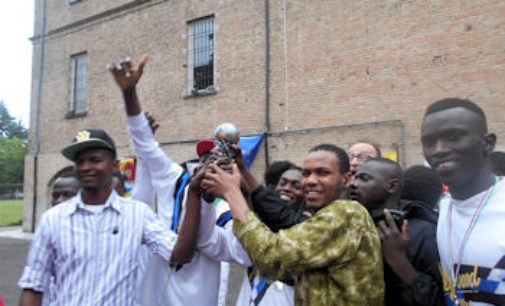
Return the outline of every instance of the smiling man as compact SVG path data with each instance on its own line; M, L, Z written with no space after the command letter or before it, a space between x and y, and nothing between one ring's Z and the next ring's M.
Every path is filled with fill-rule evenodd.
M63 156L74 162L81 188L76 196L44 213L37 227L19 285L23 289L20 306L40 305L51 276L55 279L54 299L50 305L135 305L135 286L137 275L137 259L141 243L145 244L150 250L163 258L168 266L176 243L177 235L165 228L146 204L118 196L113 189L112 178L118 167L114 142L103 130L87 129L79 132L71 144L62 151Z
M467 303L482 305L501 305L505 304L505 182L492 173L488 156L493 150L497 136L488 132L486 118L481 108L471 101L455 98L450 98L435 102L428 107L422 124L421 137L425 159L438 172L443 183L449 187L450 196L440 202L437 235L437 241L442 264L446 302L450 305L457 305Z
M295 305L384 305L384 287L379 237L372 220L365 209L359 203L345 200L338 200L347 180L349 167L347 155L342 149L332 145L322 144L311 149L304 161L302 185L305 195L308 209L315 213L313 217L302 223L273 234L249 209L247 203L240 190L241 175L236 165L231 175L213 166L214 173L206 172L202 183L210 190L226 199L230 204L235 221L234 231L255 265L260 271L275 279L290 273L295 279Z

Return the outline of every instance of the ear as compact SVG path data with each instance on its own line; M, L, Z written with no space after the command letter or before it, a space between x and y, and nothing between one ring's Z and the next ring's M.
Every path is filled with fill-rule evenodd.
M484 151L486 156L488 156L494 149L496 142L496 135L493 133L489 133L484 136Z
M400 189L400 180L398 179L391 179L388 184L386 190L388 193L393 194L397 193Z
M343 187L345 188L349 188L353 182L353 176L351 172L347 172L343 177Z
M116 173L120 171L120 169L119 160L114 160L113 162L112 169L113 173Z

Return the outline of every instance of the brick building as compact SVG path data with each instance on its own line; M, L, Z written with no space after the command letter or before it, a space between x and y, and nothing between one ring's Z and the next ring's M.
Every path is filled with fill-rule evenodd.
M213 128L225 121L235 122L243 135L265 133L267 136L252 171L260 178L267 160L289 159L300 164L307 149L320 142L330 142L345 147L361 138L374 139L386 151L398 150L401 164L410 165L423 163L419 137L420 124L425 106L438 99L451 96L469 98L479 103L487 113L491 132L496 132L501 145L505 145L505 112L501 98L505 92L505 2L497 0L471 1L426 1L392 0L381 1L301 0L114 0L36 0L31 123L29 153L26 157L24 230L32 230L34 222L49 205L49 183L54 173L70 164L59 153L80 128L87 127L104 127L116 141L120 155L129 155L130 150L121 95L105 65L129 55L135 62L146 52L151 57L138 89L140 98L145 108L159 117L161 126L156 135L166 152L178 162L193 157L196 139L212 137Z

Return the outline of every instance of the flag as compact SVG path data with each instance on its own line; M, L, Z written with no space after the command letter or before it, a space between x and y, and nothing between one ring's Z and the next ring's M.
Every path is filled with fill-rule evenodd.
M242 154L247 168L250 169L251 166L254 161L257 154L259 150L259 148L263 138L263 134L259 134L261 135L245 137L241 137L239 142L238 144L239 146L242 150Z
M383 153L381 157L389 159L395 162L398 162L398 155L396 151L392 151L392 152Z

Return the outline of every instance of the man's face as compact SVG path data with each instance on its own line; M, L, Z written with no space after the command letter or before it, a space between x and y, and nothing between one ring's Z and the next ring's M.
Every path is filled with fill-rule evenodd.
M300 203L303 199L304 195L301 185L302 175L301 171L294 169L289 169L283 173L280 179L274 190L278 193L286 205L292 205L296 203Z
M422 125L421 138L422 145L425 158L432 167L438 172L443 183L447 184L451 189L451 186L460 186L469 183L485 162L486 156L492 149L494 145L486 141L485 128L482 120L478 114L460 107L456 107L431 114L425 117Z
M231 173L232 169L232 161L224 154L215 148L208 153L203 155L200 159L201 164L205 166L209 166L214 163L217 163L221 169L225 170L229 173Z
M57 205L73 197L77 194L79 187L79 182L76 178L72 177L66 177L64 178L60 177L55 180L53 184L52 193L52 206Z
M75 163L75 171L77 172L82 188L85 189L100 190L106 187L111 186L113 174L119 170L118 163L113 159L111 154L107 151L102 149L89 149L78 154Z
M328 205L338 198L344 187L345 179L344 175L340 173L340 162L336 155L332 152L320 150L322 151L318 151L310 152L305 159L303 166L302 179L302 186L305 196L308 209L319 209Z
M377 152L373 146L367 143L356 143L350 147L348 151L350 164L350 172L354 175L361 166L369 159L377 156Z
M218 165L221 169L229 173L232 173L232 165L233 167L232 161L229 160L227 156L215 148L209 152L204 154L200 158L200 162L203 167L208 167L214 163ZM204 190L203 197L206 201L210 203L214 202L216 196Z
M380 206L385 201L386 201L391 194L387 190L390 178L385 171L386 170L384 166L377 162L370 161L363 164L356 173L351 187L352 189L350 198L359 202L370 211Z

